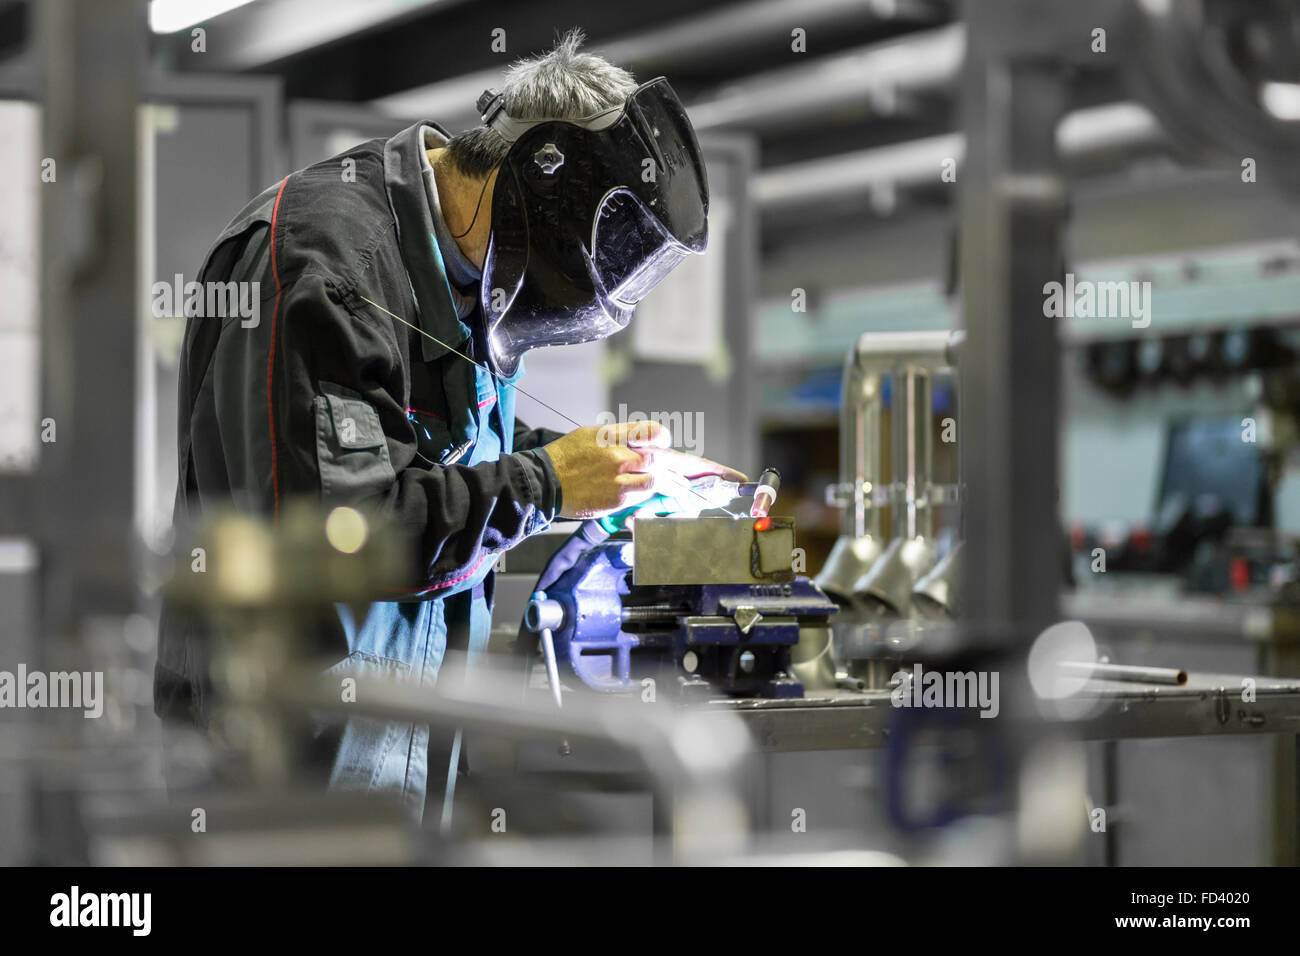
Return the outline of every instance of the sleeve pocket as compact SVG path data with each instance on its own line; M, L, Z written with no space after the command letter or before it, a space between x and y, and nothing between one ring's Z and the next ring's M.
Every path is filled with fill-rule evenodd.
M320 395L315 398L317 458L323 498L356 499L383 492L396 480L377 410L356 393L342 387L322 382Z

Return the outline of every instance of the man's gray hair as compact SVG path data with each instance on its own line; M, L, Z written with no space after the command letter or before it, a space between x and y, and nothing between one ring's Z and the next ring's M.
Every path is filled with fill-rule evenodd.
M629 72L594 54L578 52L585 38L581 30L573 29L562 36L550 52L518 61L507 70L501 88L506 114L519 119L580 119L620 104L637 88L637 82ZM486 176L504 160L510 145L492 129L480 126L454 135L448 145L448 157L460 173L475 177Z

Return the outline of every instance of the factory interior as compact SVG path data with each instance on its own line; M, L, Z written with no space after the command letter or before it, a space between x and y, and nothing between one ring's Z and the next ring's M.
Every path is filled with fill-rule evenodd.
M1285 0L672 0L640 4L501 0L0 0L0 290L0 863L7 867L579 866L1284 867L1300 858L1300 8ZM633 76L601 110L521 113L525 84L581 68L589 86ZM462 206L470 142L501 147ZM402 205L422 169L433 204Z

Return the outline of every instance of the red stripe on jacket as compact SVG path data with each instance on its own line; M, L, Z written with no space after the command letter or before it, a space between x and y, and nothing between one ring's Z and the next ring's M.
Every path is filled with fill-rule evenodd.
M276 330L282 290L278 272L275 241L280 201L289 177L287 175L280 185L274 204L270 232L271 264L276 290L276 298L271 321L270 338L267 366L267 395L273 493L273 521L278 521L279 503L277 450L275 434L275 422L273 408L273 367L276 345Z

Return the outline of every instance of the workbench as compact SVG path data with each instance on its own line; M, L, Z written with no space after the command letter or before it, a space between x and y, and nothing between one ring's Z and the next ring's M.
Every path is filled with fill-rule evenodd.
M1188 736L1300 732L1300 678L1255 677L1254 703L1242 702L1242 676L1190 673L1184 686L1147 684L1105 680L1089 680L1076 699L1095 699L1097 709L1080 720L1044 719L1046 725L1081 740L1109 740ZM756 749L763 752L852 749L885 746L894 710L888 690L870 691L835 690L817 692L801 699L716 699L701 707L738 712L752 733Z

